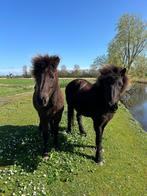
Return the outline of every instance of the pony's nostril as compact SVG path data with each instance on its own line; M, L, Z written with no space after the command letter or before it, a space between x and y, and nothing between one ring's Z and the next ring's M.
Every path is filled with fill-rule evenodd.
M46 100L44 96L42 99L43 106L44 105L46 105Z
M109 103L109 107L110 111L115 112L118 108L118 106L116 102L115 104Z
M115 103L109 102L109 106L112 107L114 104Z
M39 105L44 107L47 106L48 102L49 99L44 96L38 96L37 99L37 101Z
M118 109L118 105L116 104L114 104L113 108L114 106L114 110L117 110Z

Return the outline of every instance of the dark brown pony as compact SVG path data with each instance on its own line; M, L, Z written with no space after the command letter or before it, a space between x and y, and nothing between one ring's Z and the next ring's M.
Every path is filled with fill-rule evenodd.
M76 79L72 81L67 85L66 90L66 98L68 106L68 132L71 132L71 123L73 118L74 108L77 112L77 115L76 115L79 127L80 133L87 135L83 127L82 122L81 116L91 117L93 120L94 128L96 135L96 154L95 161L99 164L102 160L101 152L102 150L102 136L104 128L107 124L112 118L118 107L118 101L120 100L120 96L123 94L126 89L128 82L128 78L126 75L126 69L124 68L117 67L113 65L108 65L99 70L99 76L97 81L93 84L83 79Z
M47 56L49 55L41 56L41 55L36 57L32 59L33 69L33 73L35 80L36 84L34 89L35 89L33 97L33 104L38 113L40 120L39 128L42 133L43 133L44 147L44 156L48 155L47 147L48 137L48 131L49 125L54 137L54 144L56 148L57 146L58 128L60 120L61 120L62 114L64 107L64 102L62 93L58 83L58 76L57 67L61 59L57 56Z

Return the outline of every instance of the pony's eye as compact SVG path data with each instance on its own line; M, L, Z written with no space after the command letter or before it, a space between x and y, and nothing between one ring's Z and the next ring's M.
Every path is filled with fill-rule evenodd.
M114 83L114 79L112 78L108 78L108 82L109 84L113 84Z

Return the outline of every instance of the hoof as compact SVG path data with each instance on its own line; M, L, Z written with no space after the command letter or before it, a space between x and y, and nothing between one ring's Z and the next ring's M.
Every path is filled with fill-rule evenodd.
M95 157L95 162L99 165L103 165L104 163L104 161L102 157L100 155L99 157Z
M46 161L50 158L48 156L44 156L43 159L45 161Z
M50 159L49 158L48 153L46 151L43 155L43 159L46 160Z
M102 166L104 165L105 161L103 160L95 163L97 163L97 165Z

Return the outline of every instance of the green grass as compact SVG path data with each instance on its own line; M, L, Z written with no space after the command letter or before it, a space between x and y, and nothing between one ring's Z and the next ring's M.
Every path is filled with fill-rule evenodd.
M105 151L103 154L105 162L104 166L98 166L94 161L95 151L94 147L95 143L95 136L91 119L87 118L83 118L84 126L87 132L87 137L81 137L79 134L77 124L75 123L72 135L67 135L66 130L67 122L66 118L67 110L65 106L65 108L62 120L60 124L60 128L59 139L60 147L58 151L53 150L53 145L52 138L50 137L48 146L50 153L50 157L47 161L43 160L41 154L42 154L43 142L38 132L38 116L32 105L31 94L12 96L13 100L0 107L0 191L0 195L54 195L88 196L125 195L146 195L147 191L147 135L141 129L139 125L132 117L128 111L120 104L119 109L112 121L108 125L104 133L103 144ZM62 84L67 85L66 81L62 82Z
M33 85L34 81L33 83L33 79L18 78L6 79L1 78L0 80L0 84L13 85Z
M10 96L13 95L22 93L27 92L33 91L32 90L34 85L34 81L31 79L0 79L0 97Z
M31 92L33 90L34 86L34 79L17 79L13 78L15 79L0 79L0 97L10 96L13 95L22 93L27 92ZM60 86L61 88L65 87L68 83L69 81L70 83L71 79L60 79Z

